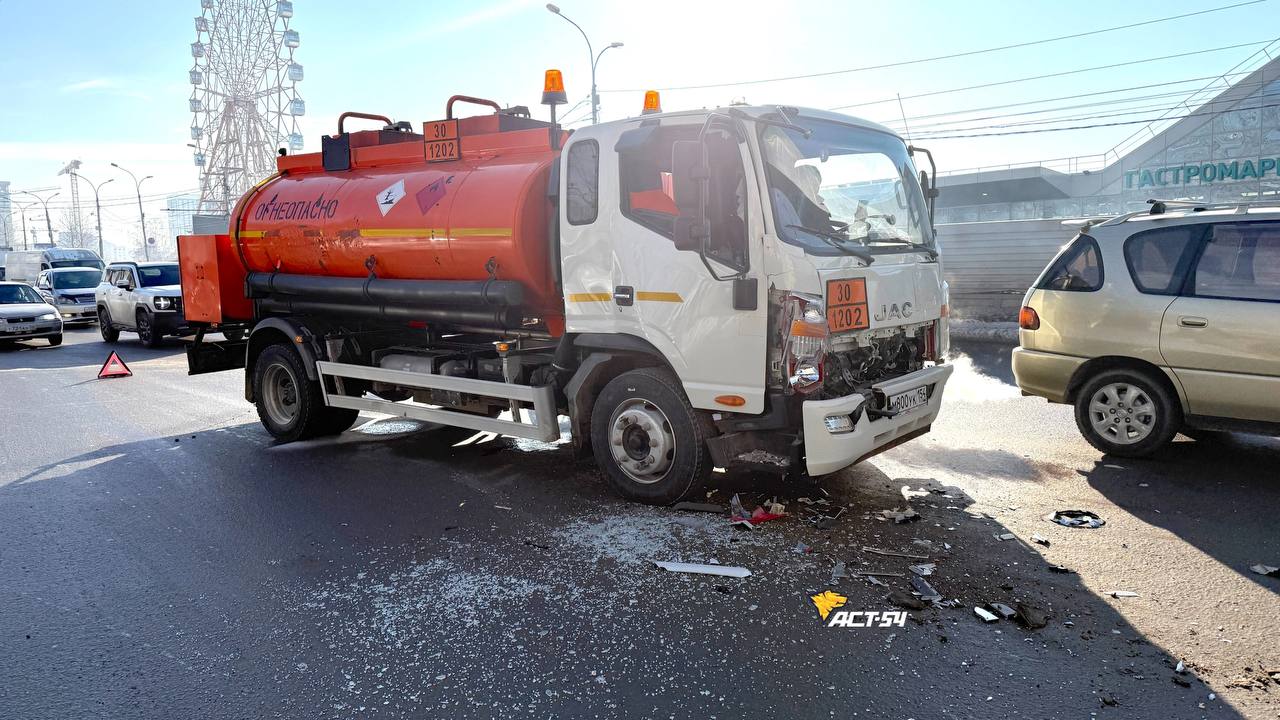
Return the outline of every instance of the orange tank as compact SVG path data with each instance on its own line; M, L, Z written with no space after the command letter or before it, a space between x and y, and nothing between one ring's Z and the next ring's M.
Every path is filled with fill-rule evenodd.
M563 326L563 299L557 287L549 230L551 207L546 190L555 156L547 124L517 115L499 114L425 123L423 134L388 129L343 133L324 139L324 152L278 157L279 173L244 195L235 209L230 232L246 271L365 279L372 271L379 279L484 281L492 277L524 286L522 314L540 319L556 335Z

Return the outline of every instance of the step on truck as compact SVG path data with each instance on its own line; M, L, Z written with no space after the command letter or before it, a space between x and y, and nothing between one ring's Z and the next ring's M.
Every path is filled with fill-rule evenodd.
M560 73L548 70L544 103L551 105L551 122L534 119L527 109L463 95L449 99L443 118L415 127L379 115L344 113L317 153L278 156L278 172L249 190L234 207L228 234L179 238L184 306L196 334L187 351L190 373L244 368L244 391L270 435L284 442L344 431L362 410L549 442L568 434L581 458L592 454L611 486L625 498L667 504L692 493L716 466L815 475L831 473L929 431L949 377L946 291L932 221L935 171L931 157L882 126L832 112L768 105L662 113L652 92L640 117L565 131L555 121L555 106L564 98ZM212 341L205 333L227 331L239 340ZM475 105L486 109L460 118L458 109ZM933 173L915 167L922 155Z

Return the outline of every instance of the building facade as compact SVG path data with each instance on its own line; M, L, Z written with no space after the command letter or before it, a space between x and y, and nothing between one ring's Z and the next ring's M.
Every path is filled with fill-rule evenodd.
M1018 167L1006 167L945 174L941 178L936 219L953 292L953 306L959 316L1007 320L1015 317L1019 298L1057 249L1074 234L1061 223L1073 219L1109 216L1147 209L1150 198L1215 203L1280 201L1280 60L1280 56L1255 69L1226 89L1202 101L1186 105L1174 121L1157 131L1138 134L1120 152Z

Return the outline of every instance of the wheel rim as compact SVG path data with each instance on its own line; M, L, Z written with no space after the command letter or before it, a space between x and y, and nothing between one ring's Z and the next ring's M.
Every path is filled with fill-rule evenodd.
M273 423L282 427L287 426L297 417L298 409L297 387L292 374L287 368L279 364L273 364L268 367L264 373L262 385L263 406Z
M670 469L675 455L676 441L671 425L665 414L655 405L638 397L621 402L610 418L609 440L612 456L621 470L634 481L643 484L651 484L660 481Z
M1105 385L1095 392L1089 402L1089 419L1094 430L1105 439L1118 445L1131 445L1146 439L1152 432L1158 420L1158 408L1143 389L1128 383L1118 382Z

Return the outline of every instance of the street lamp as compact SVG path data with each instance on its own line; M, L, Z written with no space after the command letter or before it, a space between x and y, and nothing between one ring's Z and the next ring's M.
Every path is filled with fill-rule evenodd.
M46 225L50 246L57 245L54 241L51 224L50 216L48 208L48 202L59 194L59 192L55 192L47 198L42 198L30 191L20 191L20 194L26 194L36 198L43 206L45 214Z
M567 21L580 31L588 46L589 58L591 69L591 109L592 125L597 124L599 120L599 101L596 80L596 72L599 60L607 50L624 46L622 42L614 42L602 49L598 55L594 51L589 38L583 29L575 22L563 14L558 6L552 3L546 3L547 10Z
M27 218L26 213L27 209L35 205L35 201L23 204L19 203L14 203L18 208L22 222L23 248L24 251L29 250L28 241Z
M116 163L112 161L111 166L127 173L134 180L137 198L141 227L142 243L144 251L144 259L149 260L149 251L147 243L145 221L145 216L142 203L140 187L145 180L154 178L151 176L145 176L140 180L130 171L120 166Z
M106 184L112 182L114 178L107 179L103 182L96 185L89 179L77 173L74 177L85 180L91 187L93 191L95 199L96 227L98 239L98 254L100 258L103 256L103 236L99 192L100 188Z

